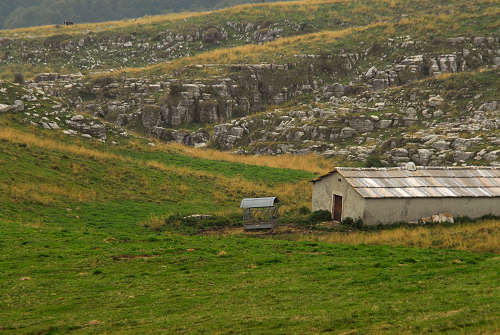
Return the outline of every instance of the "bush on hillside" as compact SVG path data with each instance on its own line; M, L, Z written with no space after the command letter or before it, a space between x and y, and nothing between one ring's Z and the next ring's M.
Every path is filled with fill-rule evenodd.
M24 75L21 73L15 73L14 76L14 83L23 84L24 84L25 80L24 79Z
M348 227L358 229L362 228L364 223L363 224L363 220L360 218L355 219L348 217L343 220L342 220L341 224Z
M311 213L311 211L308 207L304 206L303 206L298 209L299 214L303 215L307 215Z
M330 212L326 210L317 210L319 211L315 211L310 214L310 221L314 223L319 223L327 221L331 221L331 217L332 217Z

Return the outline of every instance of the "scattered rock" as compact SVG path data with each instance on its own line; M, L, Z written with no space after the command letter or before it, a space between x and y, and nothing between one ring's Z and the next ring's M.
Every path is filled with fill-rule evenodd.
M0 104L0 113L5 113L10 112L13 108L13 106L8 105L4 104Z
M444 99L439 95L435 95L437 96L431 96L428 100L429 105L433 107L439 107L444 101Z

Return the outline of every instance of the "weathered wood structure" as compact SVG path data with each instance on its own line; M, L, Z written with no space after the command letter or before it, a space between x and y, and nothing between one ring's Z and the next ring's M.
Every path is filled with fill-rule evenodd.
M245 231L246 230L273 229L279 222L279 199L276 197L268 197L264 198L249 198L243 199L240 206L243 210L243 222Z

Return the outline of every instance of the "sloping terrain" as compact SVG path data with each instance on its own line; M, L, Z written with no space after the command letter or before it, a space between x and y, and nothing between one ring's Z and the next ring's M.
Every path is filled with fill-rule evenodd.
M152 214L160 215L231 212L238 211L239 201L246 196L278 195L291 206L298 207L308 204L310 192L307 181L315 175L310 172L251 165L227 161L193 157L174 148L164 147L126 133L121 129L94 119L74 114L62 108L54 98L4 82L0 84L0 124L1 167L2 209L0 216L6 220L33 220L32 214L41 219L59 220L68 216L78 216L83 220L92 220L96 214L108 207L126 211L130 220L146 220ZM42 130L28 124L27 118L41 120ZM73 207L79 207L78 213L67 212ZM100 216L103 221L113 217ZM26 103L20 103L21 97ZM112 209L109 215L115 215Z
M68 27L52 26L0 31L0 109L0 333L11 334L399 334L496 334L500 328L498 277L500 244L498 219L449 225L364 228L313 221L317 213L310 213L311 187L308 181L338 165L374 166L401 164L411 160L421 165L476 164L499 164L499 5L497 1L360 1L332 0L248 5L206 13L188 13ZM243 197L279 196L283 225L272 233L242 233L239 203Z
M230 216L238 212L239 199L246 196L278 195L284 204L283 211L292 211L309 203L311 172L265 167L265 156L260 166L195 157L183 150L129 134L111 124L63 110L56 98L2 81L0 85L0 223L3 237L0 241L0 329L3 334L137 334L192 333L215 334L249 333L254 334L301 334L349 332L389 334L435 332L447 334L476 333L493 333L498 329L499 293L495 288L498 280L499 257L495 254L448 250L285 241L242 236L185 236L165 229L151 230L165 215L202 213ZM481 224L443 228L454 242L465 230L463 249L498 252L498 222L492 221ZM405 244L403 236L381 231L381 243ZM437 239L436 231L423 226L415 234L431 234ZM86 134L95 124L99 126L101 136ZM457 247L434 239L433 247ZM377 232L373 232L363 243L376 243ZM344 235L341 241L355 243L356 235ZM339 235L323 235L325 240L337 241ZM30 124L34 113L41 127ZM315 162L308 157L309 168L314 171Z
M154 23L145 23L141 33L131 33L128 24L102 32L112 38L127 35L127 45L113 44L128 59L153 55L147 50L167 50L146 41L166 26L170 27L167 39L183 51L170 61L144 67L126 67L119 70L83 75L39 74L29 86L56 96L61 96L68 109L91 115L147 136L198 147L210 146L218 149L260 154L317 153L356 165L395 165L411 160L423 165L462 164L498 164L498 74L500 42L495 32L498 26L498 3L485 1L477 4L448 3L442 5L440 14L436 14L432 3L394 2L392 11L373 1L363 3L326 1L310 3L298 2L236 7L216 12L163 21L159 16ZM204 44L204 27L215 27L213 43ZM279 32L271 38L262 40L253 30L269 32L276 28ZM75 46L82 41L78 31L65 37ZM32 48L60 36L33 39ZM192 52L192 43L202 43L203 47ZM224 15L241 21L226 21L220 26ZM327 18L345 14L341 22ZM137 52L132 49L145 43L147 48ZM81 46L87 53L96 46ZM43 52L49 56L54 54L49 48ZM109 69L110 64L105 61L101 67ZM95 59L104 60L107 56L99 55ZM57 56L51 64L57 66ZM106 50L105 44L96 49ZM186 32L194 28L194 35ZM13 44L12 50L21 50ZM372 11L362 11L366 7Z
M360 2L344 1L308 1L238 6L233 8L204 13L191 13L149 17L136 20L120 21L95 24L84 24L67 27L52 26L0 31L3 63L9 64L10 74L3 69L3 76L12 75L16 70L28 74L53 71L66 73L80 71L85 72L115 68L144 66L201 53L208 50L268 42L281 38L323 31L334 31L383 22L397 23L401 20L412 22L420 28L435 33L437 23L424 18L428 15L444 19L449 22L459 15L486 13L494 17L497 7L495 3L484 1L472 4L456 1L436 5L434 1L377 1L365 0ZM268 54L267 59L258 60L272 63L279 58ZM474 34L476 28L464 25L469 32ZM306 44L307 54L317 52ZM242 59L240 63L251 63L257 60ZM292 48L286 47L283 52L293 52ZM317 42L316 48L323 46ZM196 60L186 60L190 64ZM454 14L459 9L461 14Z
M14 1L0 0L0 29L37 26L51 24L62 24L64 20L71 20L75 22L97 22L140 17L146 15L155 15L183 11L192 11L207 10L236 5L243 3L251 3L256 1L234 0L185 0L181 1L165 0L141 0L137 1L125 0L98 1L94 0L86 0L82 1L74 0L20 0Z
M443 165L468 162L479 166L498 162L500 145L499 128L500 118L498 96L500 74L497 69L483 72L452 74L419 81L399 87L386 89L373 93L364 93L350 96L336 97L334 93L326 91L318 95L324 99L299 106L293 105L275 109L266 113L238 119L234 122L215 126L215 132L211 139L216 146L226 149L237 149L242 152L266 154L291 152L300 153L321 152L323 156L341 158L346 161L383 165L394 165L411 160L420 165Z

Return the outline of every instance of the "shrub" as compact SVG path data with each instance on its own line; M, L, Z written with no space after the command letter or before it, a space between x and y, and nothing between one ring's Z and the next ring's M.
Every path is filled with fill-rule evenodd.
M308 207L304 206L303 206L298 209L299 214L303 215L307 215L311 213L311 211Z
M317 223L331 220L331 214L329 211L323 210L319 210L311 213L309 218L311 223Z
M377 156L369 156L366 161L365 165L367 166L365 167L376 167L374 168L380 167L384 167L384 165L381 161Z
M312 212L305 206L298 208L294 208L293 210L285 212L281 217L281 222L284 224L292 224L311 228L316 225L322 222L331 220L331 216L330 212L321 210L310 213Z
M359 229L363 227L363 220L360 218L355 219L348 217L343 220L342 220L341 224L348 227Z
M468 223L473 221L470 217L466 216L463 216L459 217L455 217L454 220L455 223Z
M14 83L23 84L24 84L25 80L24 79L24 75L21 73L15 73L14 76Z
M174 96L178 95L182 92L183 88L183 85L179 83L172 83L169 87L169 94L170 96Z

